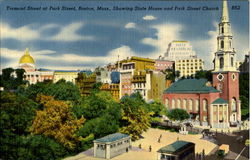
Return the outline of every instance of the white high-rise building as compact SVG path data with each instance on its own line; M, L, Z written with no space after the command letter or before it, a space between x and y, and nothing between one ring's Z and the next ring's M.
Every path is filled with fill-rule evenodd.
M195 50L194 52L191 45L188 41L172 41L168 46L167 52L165 54L164 59L174 61L186 59L195 58L196 56Z

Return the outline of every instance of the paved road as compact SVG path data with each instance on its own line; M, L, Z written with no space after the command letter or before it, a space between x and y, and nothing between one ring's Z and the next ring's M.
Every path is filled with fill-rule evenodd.
M234 160L237 158L238 158L237 160L248 160L249 158L249 147L246 147L245 144L245 140L248 139L249 139L249 131L241 131L241 132L233 134L228 135L220 133L217 133L216 138L218 145L224 144L228 144L230 147L230 151L226 157L223 159L228 160ZM217 156L213 154L208 156L207 156L206 160L214 160L216 157ZM240 135L241 136L244 138L241 140L239 140ZM240 153L240 157L239 155Z

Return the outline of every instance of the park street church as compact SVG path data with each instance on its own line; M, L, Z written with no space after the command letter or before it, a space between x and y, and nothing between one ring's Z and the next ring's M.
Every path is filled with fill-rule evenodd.
M214 69L212 73L213 77L213 81L211 85L206 79L186 79L180 80L171 85L168 89L164 91L163 101L168 109L180 108L186 110L191 116L192 121L197 124L197 123L203 126L209 126L213 128L226 128L232 126L236 126L241 120L241 110L239 96L239 73L236 68L236 53L232 45L232 41L233 37L231 31L231 25L229 21L228 6L226 0L223 0L223 4L221 20L219 24L219 34L217 37L217 52L215 53L214 64Z

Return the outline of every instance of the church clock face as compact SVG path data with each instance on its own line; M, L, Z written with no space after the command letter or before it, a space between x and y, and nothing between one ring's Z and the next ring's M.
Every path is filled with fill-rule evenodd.
M224 77L220 72L217 76L217 78L220 82L221 81L225 78Z

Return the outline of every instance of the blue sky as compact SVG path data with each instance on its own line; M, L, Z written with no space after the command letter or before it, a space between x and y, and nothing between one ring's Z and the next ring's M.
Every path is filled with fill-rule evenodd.
M114 2L110 1L105 2L97 1L54 1L31 1L13 2L1 1L1 42L0 46L1 50L1 67L17 67L19 58L23 55L25 48L29 48L31 54L35 59L37 68L64 69L88 69L114 62L118 59L118 53L121 59L134 55L151 58L156 58L165 53L167 49L168 43L174 40L186 40L190 42L198 57L203 58L205 62L206 69L212 69L212 61L216 47L217 27L220 20L222 4L221 1L142 1L118 1ZM249 6L248 1L229 1L229 13L232 30L234 37L233 45L237 53L237 59L242 61L249 50ZM148 8L149 6L165 8L170 7L185 7L184 11L169 10L155 11L144 10L136 11L121 11L113 10L114 6L131 8L140 7ZM203 10L197 11L188 11L186 7L206 7L213 8L219 7L219 10L208 11ZM76 11L49 10L50 7L59 7L60 9L64 6L71 7L76 7ZM48 10L31 11L26 9L30 6L33 7L48 7ZM8 5L10 7L27 7L24 11L7 10ZM84 7L93 7L96 11L88 11L78 10L79 6ZM111 10L103 11L97 10L98 6L106 7ZM231 10L232 6L240 6L240 10Z

